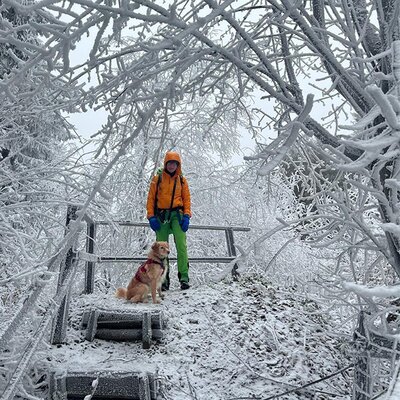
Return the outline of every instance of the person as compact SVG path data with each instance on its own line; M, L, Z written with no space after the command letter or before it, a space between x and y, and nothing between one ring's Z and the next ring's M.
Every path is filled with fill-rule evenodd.
M157 173L152 179L148 193L147 204L147 217L151 228L156 234L156 241L167 241L171 232L173 235L177 253L178 277L182 291L183 290L189 289L189 269L186 239L186 233L188 229L191 216L191 200L189 188L186 178L182 176L181 157L177 152L171 151L166 153L164 160L164 168ZM166 279L162 287L163 290L168 290L170 285L169 268Z

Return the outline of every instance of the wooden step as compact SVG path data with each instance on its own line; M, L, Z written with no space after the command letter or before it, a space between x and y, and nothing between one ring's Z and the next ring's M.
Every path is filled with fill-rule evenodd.
M152 327L156 329L164 329L166 324L166 318L161 310L136 310L104 309L96 307L92 307L84 312L82 319L82 328L86 328L89 318L90 313L94 310L98 310L98 322L100 325L104 323L106 325L112 323L118 324L124 322L131 324L133 324L129 327L141 327L142 320L142 316L144 312L150 312L151 316Z
M91 341L97 338L105 340L124 341L142 341L144 349L149 349L152 340L160 340L163 336L163 331L166 325L165 319L163 313L159 310L155 311L149 310L137 310L133 311L119 310L108 310L93 308L84 312L82 320L82 328L86 328L86 340Z

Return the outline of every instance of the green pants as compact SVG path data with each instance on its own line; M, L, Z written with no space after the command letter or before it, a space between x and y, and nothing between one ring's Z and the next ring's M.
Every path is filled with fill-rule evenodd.
M188 269L188 260L186 238L186 233L182 231L179 221L177 211L172 211L170 219L169 217L169 222L161 223L161 227L156 233L156 241L167 241L168 243L169 235L172 233L174 237L174 240L177 252L178 278L180 282L189 282ZM169 277L167 279L169 282Z

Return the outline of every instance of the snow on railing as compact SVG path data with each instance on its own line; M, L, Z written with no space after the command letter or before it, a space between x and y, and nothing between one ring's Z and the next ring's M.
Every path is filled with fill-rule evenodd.
M398 363L394 376L390 385L389 386L388 392L385 400L396 400L400 399L400 363Z
M21 301L13 316L8 323L4 324L0 327L0 352L4 349L12 334L22 322L25 315L27 315L34 306L46 286L48 282L41 275L33 287L25 289L29 294L26 298ZM75 235L67 234L57 250L55 251L55 255L51 258L47 266L46 274L50 273L51 274L55 273L58 268L75 241ZM40 282L41 286L38 286L38 282Z
M1 400L11 400L15 398L14 395L18 388L19 383L26 373L27 370L30 365L30 361L38 347L44 336L48 331L50 323L53 321L56 314L60 309L59 305L62 305L68 295L70 286L73 282L76 271L76 265L75 268L69 270L66 275L63 284L58 291L54 298L51 299L45 312L45 316L42 320L37 328L33 333L25 346L11 377L8 382L6 388L1 397Z
M5 385L5 389L1 396L1 400L12 400L18 388L19 383L25 374L30 365L30 361L43 337L48 333L48 329L51 322L59 320L62 313L65 317L65 309L68 305L68 299L69 289L72 283L76 270L77 263L73 253L74 244L79 233L79 230L69 230L55 255L48 265L48 272L55 272L57 268L60 268L59 281L56 294L48 302L42 319L36 329L31 333L20 354L14 368L9 371L10 375ZM0 352L6 350L10 342L15 336L14 332L25 322L27 317L31 316L31 311L35 306L39 297L47 285L52 280L49 280L41 286L35 289L23 302L15 315L2 331L0 338ZM66 227L69 227L73 219L75 219L77 207L73 206L69 206L67 213ZM52 340L62 340L62 331L60 334L59 324L55 323L52 330ZM57 311L58 317L54 318ZM8 362L3 359L3 363Z
M366 310L360 312L358 326L354 336L357 350L355 366L354 379L353 399L360 400L368 400L380 398L383 396L388 400L398 399L399 397L390 397L397 385L400 352L399 333L399 320L400 316L398 308L393 308L393 310L386 310L376 313L370 313Z

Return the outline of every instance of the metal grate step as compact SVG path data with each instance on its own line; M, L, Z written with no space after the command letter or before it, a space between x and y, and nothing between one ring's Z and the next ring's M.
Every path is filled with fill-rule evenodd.
M53 400L83 400L85 396L92 394L92 382L98 379L98 383L92 400L103 400L107 399L122 400L149 400L156 399L157 395L158 387L156 375L152 373L134 372L102 371L93 372L53 371L50 374L49 389L49 398Z

